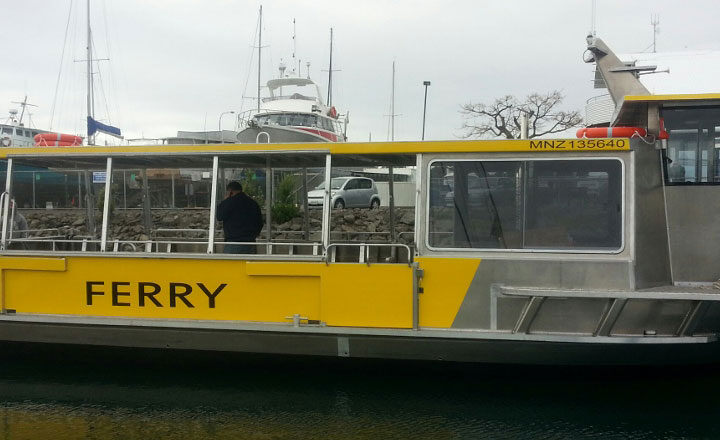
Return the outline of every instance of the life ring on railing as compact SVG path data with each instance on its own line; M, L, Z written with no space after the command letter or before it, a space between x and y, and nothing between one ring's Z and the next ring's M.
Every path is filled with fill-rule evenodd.
M78 146L82 145L83 137L74 135L58 133L41 133L34 136L35 146Z
M577 130L576 135L579 138L601 138L624 137L630 138L637 135L643 137L647 136L647 130L640 127L619 127L600 127L582 128Z
M335 107L333 106L328 110L327 115L330 116L332 118L337 119L338 117L338 113Z
M3 147L8 147L12 146L12 139L9 137L2 137L4 138L0 139L0 145L1 143Z

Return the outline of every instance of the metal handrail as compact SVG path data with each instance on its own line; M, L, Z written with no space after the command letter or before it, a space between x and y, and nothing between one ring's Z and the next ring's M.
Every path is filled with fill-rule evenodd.
M361 252L364 252L364 259L368 265L370 264L368 260L369 252L369 247L379 247L402 248L407 251L408 258L407 265L412 267L412 252L409 246L401 243L332 243L327 246L323 259L328 266L331 262L329 258L331 248L336 248L340 246L360 247Z
M135 249L144 249L143 253L152 253L154 248L154 252L161 252L161 248L165 246L167 250L165 252L170 253L173 245L195 245L206 246L208 242L204 241L153 240L120 240L116 239L108 242L113 244L113 252L123 252L119 249L123 246L128 245ZM25 243L47 243L52 244L54 249L56 243L82 244L85 251L87 244L101 244L101 239L89 239L85 238L81 240L73 239L63 239L58 236L58 238L47 237L18 238L13 240L14 242ZM269 243L257 242L217 242L218 244L227 245L245 245L268 246L270 250L275 246L304 247L318 249L322 246L320 242L273 242ZM266 255L273 255L269 251ZM206 252L196 252L202 254Z
M16 206L14 198L10 198L11 211L9 225L9 240L12 240L14 228L15 220Z

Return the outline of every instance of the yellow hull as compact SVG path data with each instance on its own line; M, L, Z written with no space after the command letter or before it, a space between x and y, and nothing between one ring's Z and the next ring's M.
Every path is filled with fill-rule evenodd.
M413 328L414 266L403 264L377 264L252 261L224 259L133 258L69 256L61 258L0 257L0 269L3 275L2 292L5 308L19 314L42 314L109 317L290 323L295 314L303 320L330 326L380 328ZM419 325L425 327L450 328L480 261L476 259L419 258L418 262L425 272L419 304Z

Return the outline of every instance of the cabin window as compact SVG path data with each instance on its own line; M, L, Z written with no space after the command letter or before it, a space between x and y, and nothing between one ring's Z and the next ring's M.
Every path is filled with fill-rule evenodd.
M440 249L453 249L458 248L481 249L600 251L615 251L621 248L622 226L622 163L615 159L595 160L462 161L436 161L431 163L429 184L428 247Z
M665 175L666 183L672 185L703 184L715 184L720 183L720 108L706 108L667 108L663 110L663 115L666 129L670 134L665 155Z
M2 129L2 133L4 134L8 134L12 135L13 133L13 132L12 128L8 127L3 127Z

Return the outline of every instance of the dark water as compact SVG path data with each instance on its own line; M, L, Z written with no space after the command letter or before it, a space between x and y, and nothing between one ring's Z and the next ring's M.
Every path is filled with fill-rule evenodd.
M459 439L488 438L601 439L720 438L720 374L711 369L585 369L487 367L470 365L329 361L301 358L176 355L151 351L43 349L43 356L30 355L13 346L3 347L0 368L0 439Z

